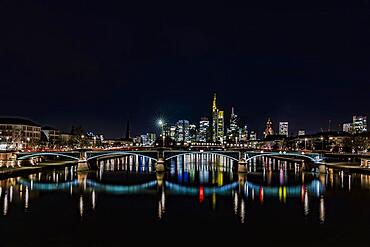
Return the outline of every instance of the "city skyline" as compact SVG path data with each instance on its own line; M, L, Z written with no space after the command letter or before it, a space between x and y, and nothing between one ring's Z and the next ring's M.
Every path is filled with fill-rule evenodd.
M193 125L199 132L203 122L206 118L212 130L212 136L211 138L213 142L219 142L229 141L229 135L236 135L235 131L240 131L245 127L246 134L246 138L249 139L249 135L252 131L254 136L256 134L258 139L262 139L270 135L299 136L301 131L307 134L316 134L322 132L338 131L349 132L361 133L363 126L355 126L362 123L363 117L365 120L365 131L367 131L367 115L352 115L353 119L350 123L348 116L345 122L340 122L337 120L328 119L328 124L326 129L322 128L320 130L314 131L298 127L292 122L280 119L275 121L270 117L266 117L267 123L257 126L250 126L249 123L238 117L238 114L235 114L235 107L232 105L230 112L223 110L223 107L219 108L217 95L215 92L213 95L212 105L211 109L196 120L191 120L184 118L180 118L171 122L168 118L161 116L153 120L153 125L151 129L142 130L133 133L131 123L131 119L126 119L122 125L122 134L113 136L106 135L100 128L96 129L90 129L83 126L81 124L71 125L66 129L59 128L59 126L51 125L47 123L40 123L31 118L20 116L0 116L0 118L19 118L33 121L41 126L49 128L49 127L56 128L65 133L72 133L74 127L82 127L86 133L95 133L102 134L109 138L124 138L136 136L140 136L144 133L161 133L161 128L158 124L158 121L162 122L169 128L168 136L174 137L174 134L170 132L176 129L170 130L170 129L179 125L179 122L186 121L188 127ZM215 131L215 128L220 128L219 134L214 135ZM219 116L220 112L222 115L220 123ZM296 127L292 131L291 127L292 125ZM359 120L360 122L356 124Z
M135 3L112 3L103 6L97 1L89 1L89 8L69 3L26 3L25 8L19 9L15 2L1 5L1 16L8 25L2 31L1 47L5 48L0 59L2 70L0 77L3 92L2 99L8 107L0 109L0 116L23 116L67 130L72 125L81 125L89 129L97 129L109 136L124 135L124 123L130 118L133 133L154 128L154 120L161 116L172 122L184 118L195 122L209 109L209 97L215 92L219 95L219 103L228 115L232 105L236 108L240 119L258 128L270 117L275 121L285 120L290 122L290 130L305 129L309 132L316 132L327 128L330 118L334 127L352 115L369 115L370 103L366 99L370 90L368 66L369 62L369 28L364 11L354 3L343 2L312 4L312 8L302 8L299 3L291 2L286 9L279 3L274 3L268 8L262 4L243 4L237 7L212 4L212 11L208 11L209 4L198 4L196 9L189 7L173 8L169 5L155 5L145 10ZM324 14L320 9L328 9ZM255 129L259 134L263 129Z

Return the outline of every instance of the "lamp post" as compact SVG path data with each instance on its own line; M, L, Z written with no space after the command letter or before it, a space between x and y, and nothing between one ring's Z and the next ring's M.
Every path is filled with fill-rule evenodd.
M308 139L306 138L304 139L305 143L305 150L307 150L307 143Z
M30 138L28 136L26 139L27 143L26 141L26 147L28 150L29 146Z
M321 138L320 137L321 140L321 145L322 143L321 147L322 146L321 150L323 151L323 143L324 137L322 135Z
M158 125L159 125L161 129L162 141L162 145L164 148L165 144L165 139L164 128L165 122L161 119L158 120Z

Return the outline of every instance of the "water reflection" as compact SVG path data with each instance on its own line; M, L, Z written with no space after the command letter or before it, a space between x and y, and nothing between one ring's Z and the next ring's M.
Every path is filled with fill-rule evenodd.
M196 154L176 157L168 162L168 170L164 173L155 173L155 163L147 159L136 156L127 156L97 161L99 170L79 174L74 166L55 171L38 173L23 177L0 180L0 204L2 215L8 217L20 212L16 210L20 205L23 213L34 214L32 207L40 207L37 202L45 198L70 198L82 221L89 217L98 217L96 213L100 210L104 210L104 206L122 198L127 205L135 204L138 200L143 198L154 203L147 203L154 206L152 213L157 220L165 221L169 212L173 212L175 207L183 207L182 203L186 202L193 209L185 212L191 218L194 212L203 212L207 210L217 214L225 214L230 213L235 216L240 223L249 223L245 214L252 215L257 212L256 208L279 213L286 205L298 211L303 220L315 217L316 221L323 224L328 222L326 210L330 200L327 196L327 192L334 193L370 193L370 175L349 174L343 171L329 170L329 174L323 175L302 172L300 163L281 161L271 158L263 158L252 160L247 166L248 174L238 174L234 167L238 167L234 161L207 155ZM97 207L97 198L100 204Z

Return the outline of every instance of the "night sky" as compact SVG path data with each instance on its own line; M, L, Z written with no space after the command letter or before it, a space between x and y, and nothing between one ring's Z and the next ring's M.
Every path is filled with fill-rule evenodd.
M210 116L213 93L218 93L219 105L228 117L233 105L242 125L247 123L250 129L258 130L259 137L267 119L270 115L277 130L278 121L289 121L291 133L303 128L312 133L328 129L328 119L333 120L332 129L338 128L338 123L351 121L353 114L370 114L370 1L306 1L260 1L253 3L227 5L209 1L172 1L161 4L156 1L116 1L112 4L105 1L23 1L3 0L0 4L0 64L1 102L0 115L28 117L42 124L54 126L67 131L73 125L81 125L87 130L91 130L109 137L124 136L126 120L130 118L133 134L156 130L155 121L161 116L168 121L174 122L178 119L187 119L198 123L201 116Z

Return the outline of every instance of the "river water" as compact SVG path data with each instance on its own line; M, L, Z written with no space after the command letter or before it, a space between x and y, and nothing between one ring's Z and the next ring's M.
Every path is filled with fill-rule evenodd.
M226 158L211 156L188 155L175 158L168 162L166 173L156 174L155 165L151 160L134 156L129 156L97 161L98 170L89 172L77 172L75 166L53 171L43 172L23 177L5 179L0 181L0 216L1 246L123 246L129 242L171 246L181 244L226 245L249 244L254 243L259 245L320 246L334 245L339 246L368 246L370 242L370 175L345 173L339 170L333 170L324 175L302 172L300 164L268 158L260 158L251 162L248 166L248 174L238 174L235 162Z

